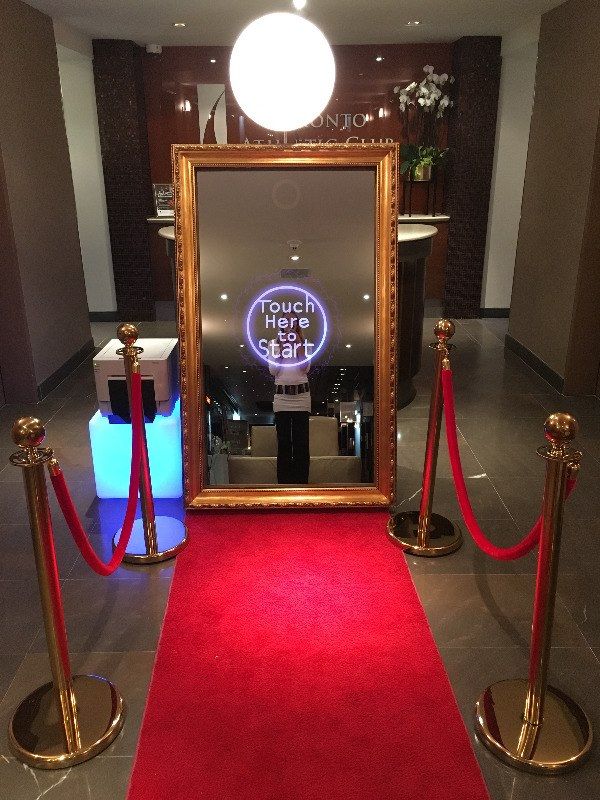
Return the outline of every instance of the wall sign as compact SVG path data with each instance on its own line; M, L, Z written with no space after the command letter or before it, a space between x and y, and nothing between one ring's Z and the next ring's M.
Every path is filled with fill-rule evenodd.
M263 290L250 304L245 317L245 335L248 346L254 355L261 361L270 365L280 367L300 365L309 362L322 352L328 340L329 330L327 315L322 301L313 293L302 287L291 285L276 285Z
M153 184L153 190L155 205L156 216L158 217L163 216L170 217L174 216L174 193L173 184Z

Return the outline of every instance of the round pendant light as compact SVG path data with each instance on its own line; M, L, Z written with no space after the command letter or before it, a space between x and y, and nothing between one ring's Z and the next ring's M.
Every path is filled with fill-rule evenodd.
M297 15L288 13L270 13L252 22L242 31L233 48L230 63L230 79L233 92L243 112L255 122L266 129L279 132L295 130L308 124L322 113L332 94L335 80L335 63L331 48L322 32L312 23Z

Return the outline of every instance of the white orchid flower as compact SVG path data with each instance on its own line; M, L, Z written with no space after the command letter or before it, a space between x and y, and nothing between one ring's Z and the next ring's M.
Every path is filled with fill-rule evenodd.
M393 89L394 94L398 94L400 87L399 86L395 86Z
M449 81L451 84L455 82L455 80L454 76L450 76L449 79Z
M434 69L434 67L430 65L425 65L423 69L424 72L429 74L433 73Z
M419 105L424 106L426 102L426 101L423 97L420 97L418 100Z
M444 85L448 80L448 74L444 73L439 76L439 81L440 85Z
M417 83L418 82L414 81L410 83L405 89L406 92L412 91L417 87Z

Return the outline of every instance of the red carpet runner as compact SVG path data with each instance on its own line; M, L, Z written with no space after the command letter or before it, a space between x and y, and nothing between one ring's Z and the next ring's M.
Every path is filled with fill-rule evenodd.
M385 514L371 512L273 513L224 513L189 516L190 545L178 558L129 791L128 800L464 800L489 799L442 664L401 552L385 537Z

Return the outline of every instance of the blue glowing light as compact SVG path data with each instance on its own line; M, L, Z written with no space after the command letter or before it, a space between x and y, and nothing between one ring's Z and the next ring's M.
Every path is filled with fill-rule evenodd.
M126 498L128 494L131 456L131 424L110 424L108 419L98 411L89 421L89 429L97 496L102 499L109 498ZM183 492L180 402L178 398L170 415L166 416L157 415L153 423L146 423L146 430L153 494L155 498L180 498Z
M326 342L328 334L328 325L326 312L320 300L312 293L301 287L290 285L279 285L270 287L257 296L248 309L245 324L245 334L247 343L258 358L268 364L278 367L283 366L280 361L272 360L263 352L257 346L256 337L251 330L257 323L255 316L260 303L263 307L260 313L264 313L264 305L268 302L273 302L273 295L284 292L295 292L304 298L306 310L309 303L314 304L319 309L320 317L319 323L311 328L321 328L319 343L315 345L312 353L308 354L305 347L305 357L298 360L287 362L291 365L296 366L307 363L314 359L323 348ZM297 315L301 314L308 320L309 311L305 310L301 312L294 311ZM277 329L273 323L274 333ZM281 316L285 317L287 312Z

